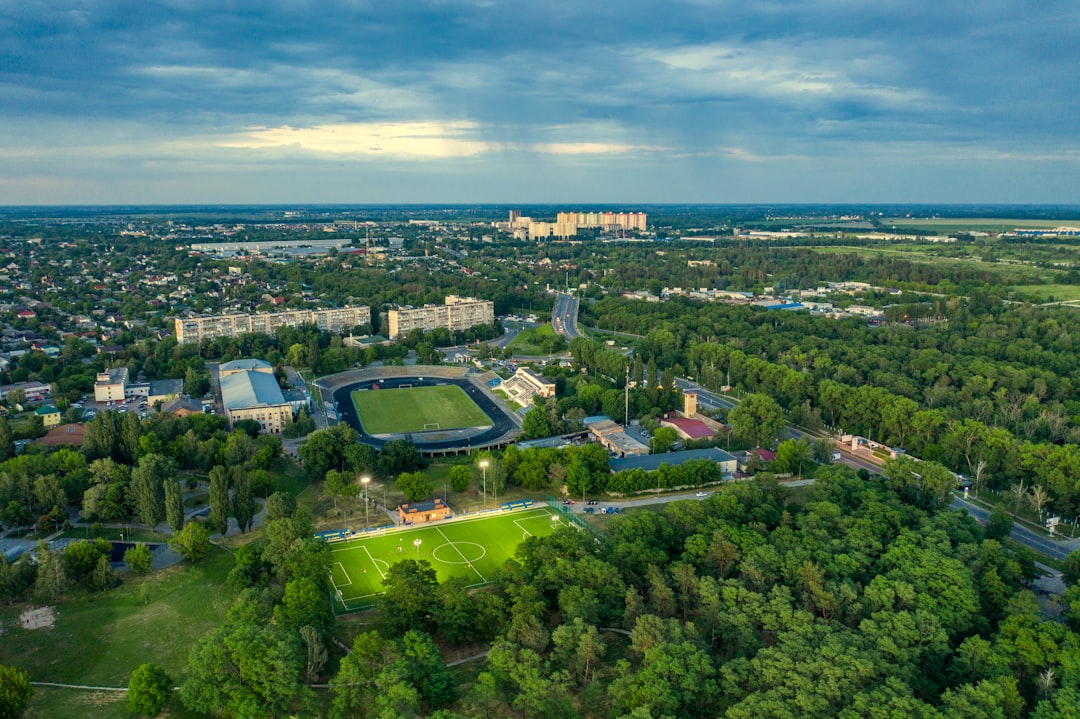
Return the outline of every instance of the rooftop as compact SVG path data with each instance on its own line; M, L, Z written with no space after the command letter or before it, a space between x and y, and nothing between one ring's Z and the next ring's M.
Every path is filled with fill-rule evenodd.
M713 436L713 432L703 421L689 418L674 417L663 420L663 423L671 424L691 439L709 438Z
M735 457L727 452L717 448L700 449L623 458L624 459L611 459L608 464L613 472L634 469L642 469L646 471L656 471L663 463L672 466L679 466L689 461L702 459L715 461L719 463L735 461Z
M245 358L231 361L220 365L219 371L223 372L247 370L267 369L272 367L271 363L264 360L253 358Z
M275 377L270 374L254 371L240 371L222 378L220 382L223 404L226 411L257 406L269 406L287 404Z

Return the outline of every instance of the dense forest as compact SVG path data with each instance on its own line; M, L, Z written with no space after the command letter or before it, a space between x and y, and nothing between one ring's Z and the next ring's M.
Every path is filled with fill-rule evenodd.
M614 518L601 537L568 527L547 538L528 538L488 587L470 592L455 579L439 585L426 561L402 560L388 573L375 631L360 631L330 677L330 717L488 716L559 717L1047 717L1069 709L1077 697L1078 598L1075 586L1066 593L1061 622L1045 620L1046 604L1027 588L1035 572L1030 554L996 541L963 514L901 502L889 479L865 482L844 467L822 471L812 489L798 500L778 484L742 483L726 487L704 502L684 502ZM302 540L304 519L299 516L274 519L263 542L243 548L232 577L244 590L226 625L198 643L180 689L185 705L203 712L220 706L225 714L314 712L319 702L302 681L325 667L304 650L327 632L331 620L319 598L329 557ZM448 673L434 642L447 646L492 643L485 665L474 682L459 686ZM242 684L226 667L246 660L252 677L275 677Z

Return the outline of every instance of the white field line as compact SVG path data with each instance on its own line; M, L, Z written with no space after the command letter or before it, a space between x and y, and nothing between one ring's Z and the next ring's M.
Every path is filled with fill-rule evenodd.
M380 574L381 578L385 580L385 575L382 570L376 562L376 561L369 551L365 545L361 545L367 554L370 560Z
M468 566L479 576L482 581L486 583L488 581L469 561L453 541L448 538L442 531L441 528L435 527L439 533L458 553L466 564Z
M335 588L350 586L352 582L344 566L341 562L334 562L341 570L348 582L340 585L335 582L334 583Z

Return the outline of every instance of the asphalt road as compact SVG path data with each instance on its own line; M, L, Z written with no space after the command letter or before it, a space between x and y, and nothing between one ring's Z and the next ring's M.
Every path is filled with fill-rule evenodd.
M551 323L555 331L569 341L570 340L581 335L577 325L577 317L579 309L579 300L569 295L560 293L556 297L555 305L553 310Z
M1019 543L1037 552L1058 560L1062 559L1080 546L1080 539L1070 539L1052 540L1046 535L1032 530L1024 526L1014 524L1009 536ZM955 509L966 509L979 523L984 523L988 520L990 511L978 505L955 496L949 506Z

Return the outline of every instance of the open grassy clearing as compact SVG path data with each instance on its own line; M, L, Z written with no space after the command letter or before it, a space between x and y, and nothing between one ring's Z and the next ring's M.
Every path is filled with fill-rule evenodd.
M977 257L950 257L945 254L928 251L922 247L918 249L905 249L901 247L839 247L814 247L809 249L818 253L833 254L856 254L867 258L888 257L898 257L914 263L964 265L972 269L997 273L1015 271L1020 263L1008 261L1004 262L987 262ZM1025 270L1051 282L1062 273L1023 264Z
M194 565L185 563L138 578L126 573L123 585L102 594L74 592L56 606L56 623L53 629L22 630L17 621L26 604L0 609L3 634L0 643L0 661L23 667L33 680L96 686L126 686L132 670L149 660L161 665L175 680L179 678L191 647L201 635L222 623L235 595L223 583L232 564L231 555L215 547L204 561ZM38 687L25 717L59 719L70 717L131 717L125 694ZM190 717L174 696L161 717Z
M1001 218L912 218L894 217L880 219L881 226L899 229L911 228L920 230L933 229L940 233L971 231L998 233L1019 228L1035 228L1050 229L1062 226L1077 226L1080 222L1076 220L1048 220Z
M332 545L332 580L338 595L338 608L354 610L371 605L383 590L382 579L392 563L405 559L424 559L431 563L441 582L451 577L464 577L478 585L488 582L496 569L513 556L515 548L529 536L545 536L553 531L558 515L545 507L534 508L495 515L412 527ZM418 547L413 544L418 538L420 542Z
M133 719L139 716L130 711L126 693L80 690L46 687L34 687L34 696L25 714L23 719L85 719L90 716L96 719ZM203 719L205 715L191 713L184 708L179 700L178 693L174 692L169 702L158 716L158 719Z
M561 338L550 324L545 324L525 329L512 340L507 349L516 354L531 355L545 355L557 350L561 345ZM557 348L552 351L552 347Z
M491 426L491 420L468 396L459 386L449 384L395 389L357 390L352 393L352 399L361 423L365 431L372 435L404 433L438 429L442 430Z
M1045 301L1075 301L1080 300L1080 285L1045 284L1047 285L1018 285L1009 287L1010 290L1024 295L1032 295L1040 297Z

